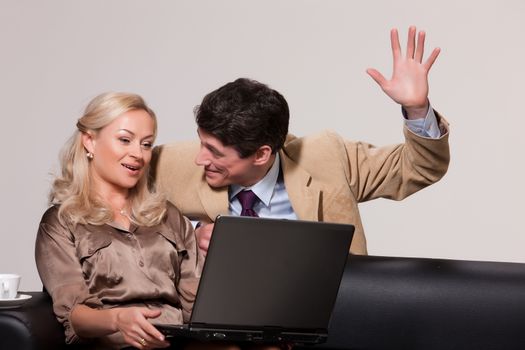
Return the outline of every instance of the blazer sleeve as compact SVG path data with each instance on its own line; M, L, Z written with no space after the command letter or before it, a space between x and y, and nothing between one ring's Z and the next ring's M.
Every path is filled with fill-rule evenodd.
M411 131L405 126L404 129L405 143L382 147L378 147L365 143L344 141L345 145L347 168L347 177L350 186L358 202L362 202L381 197L396 200L400 200L441 179L445 174L450 163L449 139L449 127L445 119L436 113L442 137L435 139L419 136Z

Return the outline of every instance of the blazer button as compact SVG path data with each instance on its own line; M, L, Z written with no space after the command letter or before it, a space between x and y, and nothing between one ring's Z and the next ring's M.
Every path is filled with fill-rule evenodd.
M141 259L139 262L139 266L142 267L144 266L144 263Z

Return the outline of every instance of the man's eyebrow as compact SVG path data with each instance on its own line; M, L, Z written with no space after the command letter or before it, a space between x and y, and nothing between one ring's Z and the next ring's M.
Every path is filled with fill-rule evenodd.
M212 145L208 144L210 143L206 143L204 144L206 148L207 148L214 153L218 155L223 155L223 153L221 152Z

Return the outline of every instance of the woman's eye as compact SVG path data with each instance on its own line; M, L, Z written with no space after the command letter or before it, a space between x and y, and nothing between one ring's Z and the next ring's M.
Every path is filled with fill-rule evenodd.
M151 149L153 146L154 145L150 142L144 142L143 144L142 142L142 147L145 149Z

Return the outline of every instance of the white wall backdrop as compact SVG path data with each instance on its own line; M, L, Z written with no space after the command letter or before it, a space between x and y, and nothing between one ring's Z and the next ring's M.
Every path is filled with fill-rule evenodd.
M374 0L363 2L336 0L195 1L69 0L0 0L0 14L1 192L0 272L21 273L23 290L39 290L41 286L33 256L35 233L46 203L52 172L57 170L59 149L74 129L75 122L90 99L100 92L111 90L136 92L143 95L159 116L160 132L158 143L196 138L192 109L206 93L240 76L251 77L266 83L283 93L291 107L291 131L299 136L323 129L334 129L350 139L360 139L380 145L402 141L400 108L394 104L364 72L369 66L391 75L389 29L398 26L404 44L409 24L427 30L427 52L438 45L443 50L430 74L430 101L450 122L452 159L449 172L442 181L402 202L378 200L360 205L371 254L525 262L524 207L521 202L525 196L523 151L525 147L523 101L525 74L525 2L521 0L475 1Z

